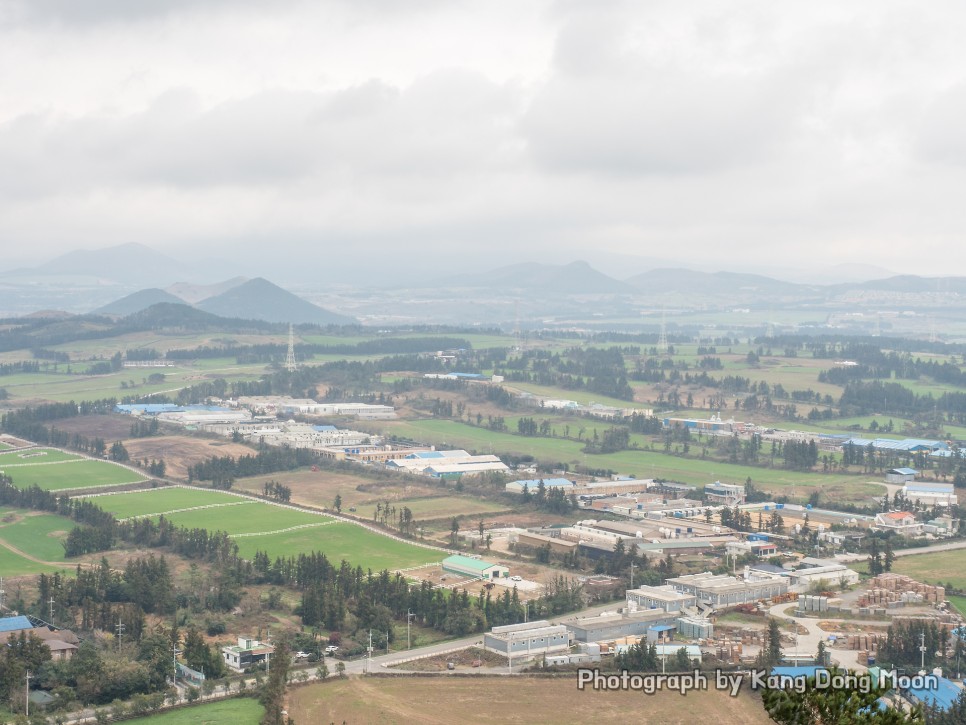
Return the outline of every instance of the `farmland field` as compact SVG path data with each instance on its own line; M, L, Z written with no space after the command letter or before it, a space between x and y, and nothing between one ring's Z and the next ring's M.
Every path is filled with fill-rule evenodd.
M448 496L435 498L401 499L389 501L399 511L402 507L408 507L419 521L436 518L459 516L481 515L509 510L510 506L466 497ZM360 518L367 519L372 518L375 511L375 504L358 507L357 514Z
M90 497L93 503L123 518L142 516L157 517L162 511L208 506L215 506L165 515L175 525L225 531L236 538L242 556L251 558L257 550L266 551L271 557L296 555L303 552L322 551L335 563L344 558L353 564L374 569L406 567L440 560L444 554L418 545L392 539L324 514L296 510L217 491L190 489L159 489L149 491Z
M132 725L256 725L261 721L265 709L255 698L244 697L197 705L157 714L146 717L133 719L128 721Z
M246 455L253 455L255 451L252 447L232 442L227 438L217 439L201 438L180 434L155 436L125 440L124 444L132 460L145 460L163 459L166 464L166 477L171 478L188 479L188 467L214 457L232 456L236 458Z
M26 558L31 557L44 562L53 562L64 561L64 550L61 544L61 539L74 524L68 519L50 514L40 514L25 510L2 508L0 512L0 543L8 545L24 553L25 557L0 545L0 576L13 576L54 571L57 567ZM64 567L72 566L65 562Z
M57 491L100 487L133 483L146 480L146 476L127 468L106 461L79 459L77 460L51 464L40 463L32 466L10 467L7 471L16 486L25 488L35 484L46 490Z
M66 461L83 460L83 457L76 454L49 448L31 448L0 453L0 470L23 466L29 466L46 463L54 463Z
M221 529L232 535L271 532L302 525L321 525L336 521L330 516L294 510L259 502L252 502L242 505L180 512L165 516L174 524L191 528L206 528L212 531ZM241 501L235 497L226 497L232 504Z
M138 516L156 515L189 508L214 504L250 503L248 499L226 495L222 492L170 487L127 493L122 493L90 497L90 501L103 509L112 513L120 519Z
M250 558L259 550L266 551L272 556L292 556L302 552L321 551L335 564L344 559L355 565L374 570L403 568L442 560L447 555L442 552L382 536L351 523L339 522L315 528L309 528L278 534L237 538L241 556Z
M937 584L950 582L958 588L966 590L966 573L962 564L966 558L966 553L962 549L943 552L897 557L893 564L892 571L907 575L923 583Z
M32 575L41 573L52 572L60 568L35 562L21 556L11 551L4 547L0 547L0 571L3 571L2 576L7 577L26 575Z
M883 494L882 486L856 476L823 474L793 471L779 468L759 468L699 459L670 456L654 451L632 450L600 455L583 454L581 443L573 440L518 436L444 420L422 420L381 424L385 432L444 445L464 447L482 452L530 454L544 461L554 461L609 469L644 478L661 477L696 485L708 484L717 479L729 482L744 482L749 476L759 489L774 491L783 495L805 497L816 490L845 501L860 501Z
M575 676L556 679L487 677L431 678L392 677L388 678L356 678L322 683L292 690L289 696L289 713L297 723L361 722L380 723L454 723L461 722L505 724L521 723L626 723L633 720L672 724L710 721L751 725L773 723L759 702L745 691L735 698L715 690L689 692L686 696L664 691L647 697L636 691L607 692L577 691Z
M12 523L0 523L0 538L16 548L32 556L45 561L64 561L64 549L61 543L62 539L75 525L70 519L53 514L37 514L24 511L17 514L21 517Z

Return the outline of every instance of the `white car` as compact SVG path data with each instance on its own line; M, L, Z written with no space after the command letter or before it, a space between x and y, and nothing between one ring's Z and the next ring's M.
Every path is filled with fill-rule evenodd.
M309 657L309 653L303 651L299 651L293 656L297 659L305 659Z
M515 575L511 577L511 581L518 581L516 582L522 581L522 577L518 575Z
M325 653L331 655L338 651L339 647L334 645L330 645L325 648Z

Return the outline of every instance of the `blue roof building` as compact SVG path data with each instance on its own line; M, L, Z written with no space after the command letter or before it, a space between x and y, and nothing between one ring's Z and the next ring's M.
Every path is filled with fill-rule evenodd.
M0 618L0 632L9 632L24 629L32 629L34 626L27 616L20 615L19 616L15 616Z
M924 687L909 687L904 693L915 702L930 706L934 705L943 710L948 710L955 704L963 690L950 680L942 676L936 678L935 687L931 687L928 681Z

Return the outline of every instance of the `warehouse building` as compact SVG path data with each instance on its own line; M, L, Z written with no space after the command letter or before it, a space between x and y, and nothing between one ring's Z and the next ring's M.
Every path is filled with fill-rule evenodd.
M563 478L546 478L542 479L530 479L513 481L506 484L504 489L508 492L513 493L522 494L525 489L531 494L536 493L542 481L545 491L560 489L564 490L567 494L571 493L576 485L576 482Z
M680 592L667 585L659 586L642 586L635 589L626 590L626 598L630 609L637 607L641 609L662 609L669 613L680 613L683 609L696 606L697 600L695 595Z
M903 497L909 501L916 502L926 506L948 507L957 505L958 501L953 484L935 483L916 483L911 481L906 483L901 490Z
M702 663L702 654L700 648L696 645L672 644L657 644L655 647L657 656L659 660L668 660L676 658L680 650L684 649L689 660L698 665ZM624 652L636 643L621 643L615 645L615 655Z
M915 469L906 467L900 468L892 468L886 471L885 478L885 482L896 484L907 483L915 480L919 472Z
M569 554L578 548L577 542L563 539L558 537L553 537L533 532L524 531L510 535L510 542L534 549L537 549L549 546L551 551L560 554Z
M544 619L533 622L494 627L490 632L484 634L483 644L486 650L509 657L525 657L565 653L569 651L571 643L570 631L563 625L553 625Z
M949 445L944 441L921 439L904 439L900 440L888 439L882 439L848 438L841 447L849 446L866 449L871 448L878 451L892 451L908 453L924 453L929 454L939 451L949 451Z
M473 475L489 471L504 472L510 470L496 455L472 455L463 450L430 451L414 451L403 458L391 460L386 463L388 468L439 478L457 478L462 475Z
M787 573L792 586L799 590L809 588L814 585L826 582L827 588L834 589L857 583L860 578L859 574L838 562L815 559L807 557L802 560L802 567Z
M505 566L461 555L453 555L443 560L442 565L443 571L458 574L462 576L488 580L509 577L509 569Z
M716 607L724 607L771 598L788 593L788 582L787 578L762 572L754 572L747 570L743 579L727 575L716 575L710 572L680 576L667 579L666 583L679 592L695 595L698 602Z
M607 613L596 616L569 620L563 623L573 635L573 639L579 642L594 642L627 637L643 637L650 627L658 625L675 624L678 614L669 614L662 609L649 609L635 612L617 613Z

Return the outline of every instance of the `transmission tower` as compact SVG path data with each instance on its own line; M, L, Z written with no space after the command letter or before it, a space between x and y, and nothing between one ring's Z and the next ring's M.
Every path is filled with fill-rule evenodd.
M662 305L662 312L660 332L657 348L659 354L665 355L668 354L669 348L666 329L665 309Z
M297 368L294 346L294 332L293 325L290 323L289 329L288 348L285 366L289 372L294 372Z

